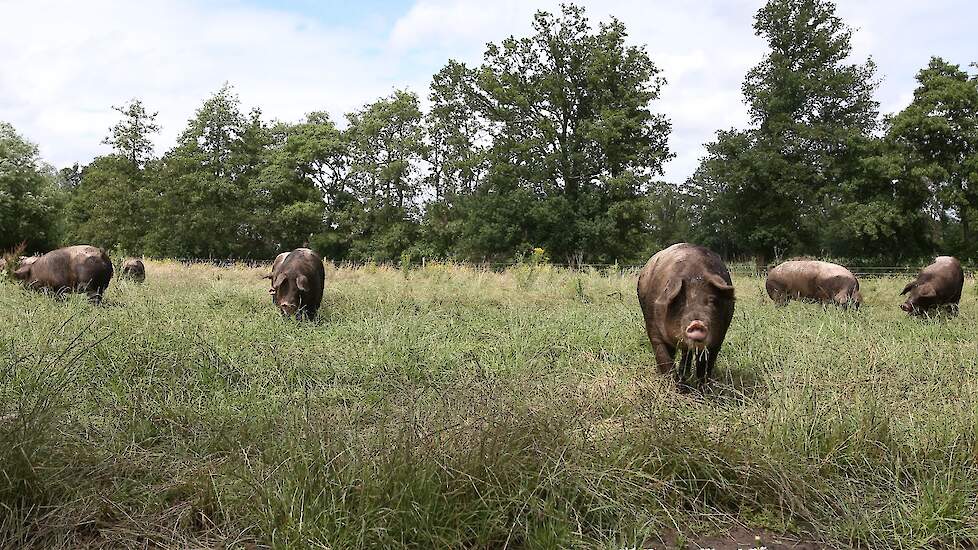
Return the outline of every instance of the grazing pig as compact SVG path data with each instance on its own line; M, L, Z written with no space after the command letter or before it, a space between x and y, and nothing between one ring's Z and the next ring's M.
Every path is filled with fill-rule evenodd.
M41 256L21 260L13 276L29 288L59 293L70 292L85 292L93 303L99 304L113 275L112 263L104 250L89 245L78 245L55 250Z
M765 286L768 294L777 305L785 305L792 299L797 299L825 303L832 303L846 308L851 305L858 309L862 300L858 279L847 269L839 265L822 261L797 260L784 262L769 271Z
M272 285L268 292L273 296L273 302L280 310L283 315L311 319L315 318L322 301L325 275L322 259L318 254L307 248L299 248L287 253L280 254L276 259L271 275Z
M702 385L712 370L734 313L735 299L734 289L728 269L718 255L706 248L686 243L679 243L657 253L651 258L640 273L637 291L646 326L646 330L654 351L659 371L664 374L672 371L682 385L691 368L694 364L698 384ZM677 348L683 352L679 371L675 370L675 357Z
M957 312L964 282L964 274L960 263L956 258L948 256L941 256L936 258L934 262L922 270L914 282L907 284L900 295L909 294L901 309L912 315L920 315L944 305L952 314Z
M144 264L140 259L130 258L123 263L122 270L123 276L137 282L144 282L146 277Z

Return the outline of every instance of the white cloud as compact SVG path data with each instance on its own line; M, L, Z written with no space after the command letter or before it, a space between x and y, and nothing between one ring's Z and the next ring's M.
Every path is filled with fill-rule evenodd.
M110 106L138 96L159 113L163 131L157 142L160 152L170 146L200 103L225 81L232 82L246 107L260 106L266 116L292 121L313 110L328 110L335 118L395 88L409 87L424 98L431 75L450 58L477 63L487 42L529 33L534 10L559 10L559 1L417 0L405 13L365 14L354 22L246 4L236 0L204 3L182 0L154 3L97 0L89 2L0 2L0 120L8 121L41 146L44 157L58 166L88 160L107 149L99 143L116 117ZM644 44L668 81L656 108L673 120L672 148L679 156L667 166L667 178L680 182L690 174L715 130L744 125L747 115L739 93L744 74L763 56L764 43L752 33L752 16L763 0L657 0L584 0L592 23L616 16L627 25L632 43ZM962 64L975 60L973 33L978 8L965 0L910 1L848 0L839 3L839 12L856 30L853 53L860 59L872 54L885 78L879 94L884 111L902 108L912 96L914 74L935 53Z
M371 38L349 29L331 28L304 16L232 5L216 10L192 2L176 1L161 5L102 1L79 3L38 2L5 4L0 24L0 121L8 120L41 146L43 155L59 166L77 160L85 161L107 149L99 144L115 117L111 107L134 97L142 97L151 109L158 110L164 131L157 143L162 148L169 147L201 101L228 80L234 85L246 106L259 106L270 116L295 120L310 110L327 109L337 116L391 89L396 61L364 51Z
M497 41L509 35L530 29L530 18L537 7L528 2L516 0L504 0L478 3L466 0L435 1L429 0L419 0L408 12L395 23L390 38L390 43L398 49L417 48L461 48L466 54L474 47L479 48L489 41ZM547 8L551 9L557 5L549 2Z

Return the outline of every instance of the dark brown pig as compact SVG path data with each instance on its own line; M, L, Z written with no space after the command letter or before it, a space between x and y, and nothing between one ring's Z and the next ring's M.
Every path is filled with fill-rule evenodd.
M271 275L272 285L268 292L273 296L273 302L280 310L283 315L311 319L315 318L322 301L325 278L325 272L321 257L308 248L298 248L277 258Z
M956 313L960 299L964 282L964 274L960 263L956 258L948 256L940 256L935 259L933 263L922 270L914 282L907 284L900 295L909 294L901 309L912 315L921 315L942 306L947 308L951 313Z
M852 306L858 308L862 300L858 280L849 270L842 266L824 261L796 260L782 263L769 271L765 286L770 297L777 305L785 305L792 299L835 304L844 307Z
M679 243L657 253L648 262L640 273L637 287L638 297L645 321L646 330L654 351L660 373L674 372L677 379L682 384L694 364L698 383L702 385L712 371L734 313L735 299L734 289L728 269L718 255L706 248L686 243ZM680 370L675 370L675 357L677 349L682 351Z
M78 245L55 250L41 256L21 261L14 273L14 277L22 282L28 288L59 293L70 292L85 292L94 304L100 303L113 274L112 263L104 250L89 245Z
M124 261L122 268L123 276L137 282L144 282L146 277L145 268L144 263L139 259L131 258Z

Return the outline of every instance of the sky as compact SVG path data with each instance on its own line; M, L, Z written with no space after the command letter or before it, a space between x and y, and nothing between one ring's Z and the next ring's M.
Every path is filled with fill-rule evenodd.
M39 146L43 159L57 167L86 162L110 150L101 142L118 116L111 108L137 97L158 114L157 155L168 149L204 100L229 81L247 109L260 106L265 118L296 122L310 111L327 111L339 122L349 112L397 89L409 89L425 99L431 78L450 58L477 65L487 43L529 34L533 11L560 9L557 1L497 0L282 0L169 0L165 2L0 0L0 118ZM671 149L677 156L665 166L665 180L681 183L692 173L717 130L746 126L747 118L740 87L745 75L765 54L765 44L752 30L753 16L763 0L582 0L593 23L617 16L628 28L631 44L644 45L668 83L652 108L672 120ZM838 0L838 14L854 29L853 60L875 59L881 81L877 96L883 113L899 111L912 100L915 73L935 54L964 67L978 59L978 3L971 0Z

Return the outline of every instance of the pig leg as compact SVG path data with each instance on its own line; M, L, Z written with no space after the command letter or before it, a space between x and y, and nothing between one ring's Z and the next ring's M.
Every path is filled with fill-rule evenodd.
M698 384L701 388L706 383L707 379L711 376L715 366L719 349L714 349L712 348L701 351L697 358L696 367L696 373Z
M657 364L657 367L660 374L666 374L674 370L675 364L675 349L662 343L653 343L654 352Z
M694 388L687 382L695 369L697 372L699 369L699 363L700 359L699 354L696 350L684 349L679 368L674 371L677 386L681 392L686 393Z
M318 308L307 306L302 309L302 313L305 320L311 321L317 318Z
M701 350L696 353L695 360L695 373L697 386L702 387L707 376L708 366L708 357L711 353L707 350Z

